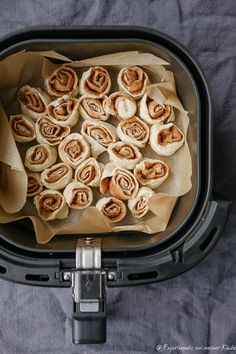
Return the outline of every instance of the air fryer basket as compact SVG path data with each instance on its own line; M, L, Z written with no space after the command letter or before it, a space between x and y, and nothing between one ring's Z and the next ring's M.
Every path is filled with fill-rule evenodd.
M99 238L101 243L101 271L98 276L94 274L87 276L99 291L101 302L105 304L103 293L105 281L108 286L121 286L162 280L176 275L188 269L201 260L211 249L219 237L225 222L229 203L218 198L212 198L211 183L212 178L211 167L212 152L211 147L211 105L207 85L197 63L183 47L173 39L161 33L142 28L130 27L83 27L63 29L42 28L19 32L0 41L0 59L21 50L39 51L52 49L73 59L81 59L120 51L135 50L152 53L168 61L175 76L178 94L185 108L189 112L190 122L188 137L193 166L192 190L179 199L172 215L166 231L151 235L135 232L104 235L93 235L94 239ZM74 289L77 280L83 285L83 273L78 276L70 270L75 269L75 252L77 241L82 235L57 236L44 246L36 244L34 233L28 219L0 226L0 275L7 279L24 283L51 286L70 286L72 278ZM80 311L75 304L75 313L74 336L80 334L75 342L104 341L104 331L100 333L99 329L105 322L105 305L103 306L102 319L91 316L76 318ZM84 333L79 324L81 320L87 328ZM86 336L89 327L96 335ZM83 251L82 240L78 248ZM90 327L91 319L96 327ZM95 247L100 247L95 241Z

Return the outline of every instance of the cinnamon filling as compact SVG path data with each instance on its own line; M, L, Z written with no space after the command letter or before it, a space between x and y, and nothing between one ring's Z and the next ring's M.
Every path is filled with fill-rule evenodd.
M121 124L121 128L124 134L133 138L139 141L142 141L147 137L148 131L145 125L140 122L135 118L132 118L125 120L120 123Z
M88 125L86 128L86 133L93 138L98 142L105 147L107 147L114 142L115 142L115 140L111 134L105 127L101 126L96 126Z
M34 136L34 130L24 117L20 116L18 116L14 118L11 123L11 126L15 134L20 136L29 138Z
M122 79L123 83L129 91L129 92L134 93L136 93L142 91L144 85L145 79L145 75L142 69L138 68L139 67L136 67L132 68L128 68L123 72Z
M159 162L152 162L144 161L144 168L140 169L137 173L137 177L141 185L145 185L151 181L154 180L161 178L166 175L167 170L165 165Z
M46 111L46 107L42 100L40 96L35 90L31 89L31 90L25 86L21 88L18 93L18 100L22 103L29 109L30 109L35 112L39 113L43 113Z
M39 165L45 163L49 157L49 154L47 148L43 147L45 146L36 146L33 153L30 157L30 160L31 164Z
M79 170L76 177L78 181L82 183L87 185L88 184L93 181L96 177L96 169L94 165L86 165L80 170Z
M134 192L136 185L134 178L130 175L124 171L118 169L112 178L112 180L111 182L115 184L118 188L120 188L125 196L128 197L132 196L133 192Z
M39 200L39 212L41 216L45 219L47 219L56 211L60 208L62 203L62 199L60 195L56 194L49 194L42 196Z
M183 135L182 134L178 129L177 127L173 125L169 128L161 130L158 135L158 144L165 146L165 145L180 141L183 139Z
M147 102L148 112L152 119L155 119L164 121L168 120L169 117L171 113L171 106L167 105L163 105L165 106L163 107L153 100L151 100Z
M101 210L104 215L109 219L111 220L114 219L119 218L122 212L122 206L117 202L119 201L114 201L112 198L107 204L103 206L102 210Z
M72 208L84 208L88 205L90 201L90 197L89 192L87 189L83 188L77 188L73 189L73 198L70 204Z
M41 186L38 180L38 179L33 176L28 176L28 183L27 194L33 194L37 192L40 188Z
M66 121L71 115L73 111L75 106L75 102L73 99L67 100L61 99L59 104L56 107L52 105L49 105L48 110L50 116L55 119L59 121Z
M145 196L142 196L139 200L135 205L132 211L132 213L134 216L138 216L143 215L145 214L148 208L147 204L148 200L149 199Z
M50 171L48 171L47 176L45 179L46 182L49 183L55 183L59 181L62 178L69 172L69 168L65 164L61 164L60 166L53 168L50 169Z
M101 68L92 68L90 76L86 79L85 83L85 87L91 92L91 91L95 93L100 94L104 92L107 88L109 84L109 77L106 71L105 71Z
M67 67L63 67L58 69L57 69L50 77L48 82L52 90L60 94L68 94L72 92L77 81L77 77L76 74L73 69Z
M53 123L51 120L45 117L41 118L39 122L38 121L40 131L42 135L48 142L57 145L55 144L59 144L62 139L69 134L70 130L70 128L66 126L67 127L62 127Z
M117 157L127 159L134 159L136 158L136 154L134 149L130 145L123 143L123 145L119 145L113 148L113 151Z
M76 161L80 160L81 156L82 155L84 151L84 147L81 143L81 142L75 139L72 139L66 144L64 148L64 152L67 154L71 161Z
M103 108L102 101L99 99L89 98L85 98L82 100L82 104L83 108L89 116L90 117L94 119L105 119L106 117L105 112Z

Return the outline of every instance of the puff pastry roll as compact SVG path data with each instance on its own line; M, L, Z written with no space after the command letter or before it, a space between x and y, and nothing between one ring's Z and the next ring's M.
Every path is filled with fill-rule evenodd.
M175 121L175 114L172 106L168 105L162 105L157 102L151 98L149 97L147 93L145 93L140 102L139 110L140 116L143 120L144 120L149 124L153 124L157 123L161 124L165 124L171 121Z
M77 96L78 92L78 77L75 71L75 70L68 66L62 66L58 67L49 77L45 79L45 88L49 95L55 97L60 97L66 95L70 95L74 97Z
M108 94L110 90L111 86L111 80L110 76L108 72L105 68L99 66L95 66L90 68L90 69L83 73L79 84L79 93L82 95L86 95L93 98L100 98Z
M64 191L64 196L68 205L70 208L79 210L80 209L84 209L88 207L92 204L93 200L93 194L91 188L79 182L71 182L71 183L67 185Z
M139 189L139 185L137 180L133 173L126 169L122 168L114 168L111 175L107 176L105 169L100 183L100 191L103 195L109 192L112 196L119 199L123 201L129 200L130 198L134 198L137 194Z
M138 164L137 164L134 170L134 174L136 177L138 181L141 186L146 186L153 189L158 187L168 178L169 174L169 168L167 164L160 160L150 159L147 158L143 160Z
M96 205L96 208L98 208L105 218L106 221L110 223L115 223L120 221L126 216L127 210L125 204L120 200L116 198L112 197L107 197L109 198L103 198L98 201Z
M65 163L58 163L44 170L41 174L41 181L44 186L49 189L55 190L59 190L65 188L66 185L71 181L73 176L73 172L71 167Z
M117 128L117 134L122 141L133 144L141 148L145 147L145 145L148 141L149 137L149 128L147 124L137 117L135 115L134 117L124 120L120 122Z
M184 135L178 127L172 123L169 123L164 125L160 125L156 124L151 127L150 136L150 144L152 148L158 155L163 156L169 156L174 154L184 143L185 139Z
M118 141L108 147L108 153L111 161L118 167L127 168L125 169L131 170L135 167L138 162L142 159L142 155L138 148L134 145L123 142Z
M47 113L47 105L49 104L50 100L50 99L46 93L44 92L39 88L34 88L28 85L25 85L19 89L17 96L17 99L20 104L21 108L21 111L25 114L29 116L34 120L36 121L38 117Z
M44 143L54 146L59 145L59 144L70 132L70 127L68 126L61 126L59 125L54 123L49 117L45 116L41 116L37 121L35 125L36 138L39 143L46 144Z
M135 115L137 108L137 106L136 102L133 97L132 97L123 91L118 91L113 93L106 99L105 104L105 108L106 112L114 117L118 118L119 120L126 119L133 117Z
M19 115L10 116L9 122L15 141L22 143L24 143L29 142L34 140L36 136L35 133L35 124L33 120L28 116L24 114L17 114Z
M25 156L24 165L31 171L36 172L40 172L47 168L51 166L56 162L58 154L57 153L57 149L54 147L50 146L46 144L39 144L29 148L26 152Z
M119 74L118 75L117 81L120 89L123 90L133 97L136 100L140 98L145 94L146 88L150 83L148 76L140 67L134 66L132 67L126 67L120 70Z
M114 126L108 123L99 121L95 122L85 121L82 125L81 134L84 136L91 146L91 148L92 156L96 158L102 153L112 144L117 141L116 129Z
M49 104L47 108L48 110L48 115L54 123L59 125L62 126L68 126L72 127L76 125L78 121L79 117L79 100L76 98L67 95L60 97Z
M67 218L69 213L69 209L66 203L64 196L59 191L51 190L45 190L40 193L40 194L35 196L34 199L34 203L38 212L39 216L45 221L49 221L57 219L63 219Z
M105 104L107 97L108 96L105 96L101 98L94 98L84 95L79 100L79 110L81 117L85 120L105 121L109 118L109 114L105 111Z
M147 187L141 187L138 193L135 198L128 200L128 207L130 210L133 216L137 218L141 218L146 215L149 209L148 206L148 202L149 198L156 194L155 193L152 189L151 189Z
M59 155L62 161L74 168L90 156L90 147L89 145L82 135L78 133L72 133L66 137L60 144L58 149Z
M28 197L32 197L38 194L42 191L43 187L41 182L40 179L40 174L38 173L31 172L27 172L28 181L27 194Z
M103 164L98 162L95 158L91 157L90 157L77 166L75 172L75 180L91 187L99 187L100 181L104 167L104 165Z

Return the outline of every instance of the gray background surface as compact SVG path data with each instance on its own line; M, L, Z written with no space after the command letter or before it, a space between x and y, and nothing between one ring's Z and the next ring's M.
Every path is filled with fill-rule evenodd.
M185 346L236 345L236 303L235 299L236 283L236 189L235 185L236 173L236 46L236 1L232 0L172 0L136 0L109 0L82 0L44 0L0 0L0 37L18 29L34 25L83 25L130 24L148 26L170 34L187 46L200 62L208 80L213 98L213 108L215 146L214 169L214 189L226 197L234 201L231 214L222 238L213 251L203 262L187 273L169 281L157 284L132 288L112 289L108 291L108 339L107 344L75 347L71 343L71 297L70 290L29 287L0 281L0 354L23 353L110 353L154 353L156 344L162 344ZM175 350L171 353L192 353L197 351Z

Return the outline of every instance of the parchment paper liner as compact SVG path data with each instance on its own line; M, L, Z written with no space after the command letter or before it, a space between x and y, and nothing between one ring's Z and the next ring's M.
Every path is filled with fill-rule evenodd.
M174 77L172 72L165 69L164 65L169 65L165 61L149 53L129 52L118 53L74 62L67 58L53 51L46 52L20 52L10 56L0 62L0 99L2 103L0 109L0 223L6 223L23 218L29 217L33 223L38 243L46 243L56 234L78 234L101 233L114 231L135 230L150 233L160 232L165 230L177 198L190 190L192 169L190 152L187 143L171 157L165 158L160 158L169 164L171 172L170 176L164 184L158 188L156 195L149 200L150 212L141 221L134 218L129 214L123 221L112 227L107 224L99 210L92 206L84 211L71 210L70 215L67 220L59 220L51 222L44 222L38 216L35 208L32 204L32 199L26 199L27 178L20 155L24 156L25 150L37 142L26 144L16 144L12 135L8 122L7 115L20 113L20 107L16 100L16 94L19 88L25 84L43 88L43 79L52 73L58 65L54 64L45 57L60 60L75 68L79 77L86 68L92 65L98 65L107 66L113 82L112 92L117 91L116 78L119 70L124 66L135 65L142 66L147 72L151 81L159 83L148 87L148 92L151 97L166 104L172 104L175 108L176 124L186 135L189 122L187 114L176 95ZM148 146L141 150L144 156L153 158L160 157ZM101 196L97 188L93 189L95 202Z

